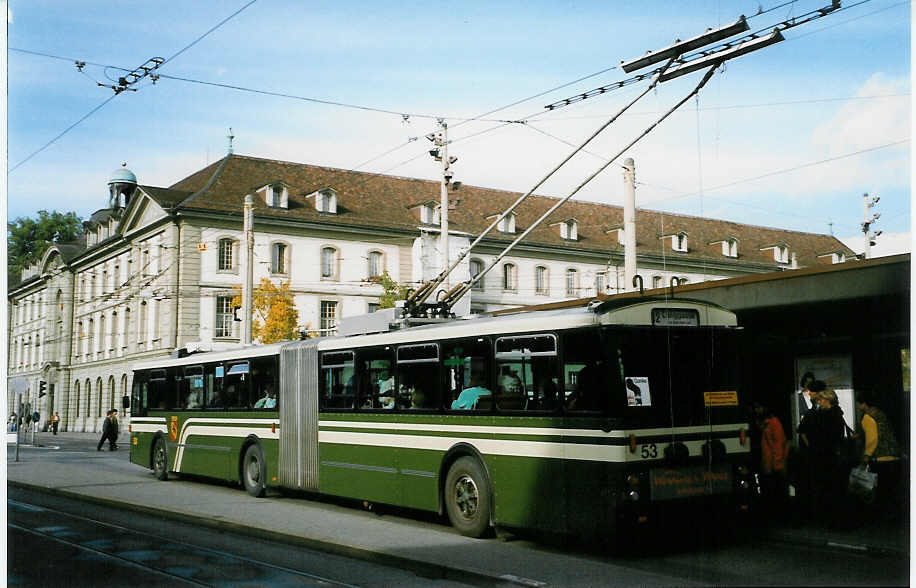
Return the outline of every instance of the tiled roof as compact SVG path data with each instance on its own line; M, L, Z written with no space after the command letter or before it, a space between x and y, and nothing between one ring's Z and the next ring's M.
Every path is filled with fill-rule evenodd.
M167 209L172 207L188 198L191 194L191 192L144 185L139 187L155 201L159 205Z
M382 175L236 155L230 155L174 184L170 190L174 195L196 193L177 208L207 211L241 212L245 195L267 184L281 180L289 186L289 209L268 208L263 200L255 198L255 212L257 216L316 221L330 225L339 224L413 230L420 224L415 208L420 203L439 200L440 184L434 181ZM841 250L850 258L855 254L833 236L785 230L648 210L637 210L637 250L642 255L663 255L670 257L785 266L774 261L772 250L761 251L762 247L785 242L796 256L799 266L816 265L818 255ZM570 250L623 252L615 233L608 234L607 230L623 226L623 208L618 206L570 200L558 209L526 238L527 243L553 246ZM504 210L517 200L521 193L464 185L458 191L450 193L449 225L451 230L480 234L492 221L487 218ZM516 209L516 234L489 233L489 240L509 242L538 219L558 199L542 196L532 196ZM319 213L306 196L327 186L338 192L337 215ZM550 225L572 218L578 220L578 240L562 240L558 227ZM669 240L659 239L664 235L672 235L682 231L687 233L689 251L685 253L672 251ZM720 241L733 237L738 240L738 260L722 256Z

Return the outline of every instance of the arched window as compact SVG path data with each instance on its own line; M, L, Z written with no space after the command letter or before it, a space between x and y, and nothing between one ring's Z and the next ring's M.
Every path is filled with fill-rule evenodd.
M546 267L542 266L537 266L535 269L535 293L544 295L548 294L549 289L548 284L548 271Z
M370 251L368 255L368 274L369 278L374 278L382 276L385 270L384 263L383 253L378 251Z
M129 395L128 390L128 377L126 373L121 375L120 396L123 397Z
M87 417L90 416L91 394L92 387L91 386L91 381L87 378L85 381L85 395L84 393L85 400L84 409L84 413Z
M106 321L105 316L106 315L102 314L99 319L99 333L98 350L103 357L104 357L108 348L108 334L106 328Z
M288 244L277 242L271 244L271 273L276 274L288 274L288 261L289 249Z
M509 291L517 291L517 274L516 265L508 263L503 266L503 289Z
M566 296L577 296L578 294L579 280L578 271L572 268L566 269Z
M115 355L120 347L119 341L123 334L123 332L118 322L118 315L117 311L113 311L111 317L110 325L111 333L109 339L109 350L112 356Z
M99 377L96 382L97 398L97 417L102 417L103 392L103 383L101 378Z
M109 409L115 409L115 398L116 394L115 385L115 380L113 376L110 376L108 382Z
M482 272L484 268L484 264L481 260L477 259L471 259L469 266L470 274L471 278L475 278L477 276ZM478 290L484 290L484 279L481 279L474 283L473 289Z
M332 247L324 247L321 251L321 279L332 280L337 278L337 250Z
M75 403L74 401L75 411L75 417L79 418L80 414L80 383L78 380L74 382L74 395Z
M218 271L231 271L235 270L235 241L230 238L224 238L219 240L218 247Z
M91 361L94 355L95 347L95 324L93 319L89 319L88 324L87 334L86 335L88 339L88 354L87 361Z

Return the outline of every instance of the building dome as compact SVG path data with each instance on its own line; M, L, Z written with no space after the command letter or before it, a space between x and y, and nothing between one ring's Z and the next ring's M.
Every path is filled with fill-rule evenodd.
M110 197L109 204L109 208L114 209L125 208L128 204L137 186L137 179L134 173L126 167L126 163L122 163L122 167L114 170L108 183Z

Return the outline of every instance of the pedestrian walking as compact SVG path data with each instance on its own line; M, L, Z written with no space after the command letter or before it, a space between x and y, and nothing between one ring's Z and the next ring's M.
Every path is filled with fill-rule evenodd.
M60 417L58 412L54 412L51 418L51 429L53 434L57 436L60 421Z
M110 419L109 446L109 451L114 451L118 450L117 440L119 436L119 428L118 413L117 409L112 409Z
M101 451L104 444L107 439L110 443L112 428L112 424L111 419L112 411L108 410L104 421L102 427L102 436L99 441L97 447L97 451Z
M18 428L18 417L16 413L12 412L9 418L8 425L10 432L16 432Z

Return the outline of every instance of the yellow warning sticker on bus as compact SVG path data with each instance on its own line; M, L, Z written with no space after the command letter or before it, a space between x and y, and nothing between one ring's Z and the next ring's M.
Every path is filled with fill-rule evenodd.
M738 402L737 391L717 391L715 392L704 392L704 396L705 406L709 407L728 406L737 406Z

